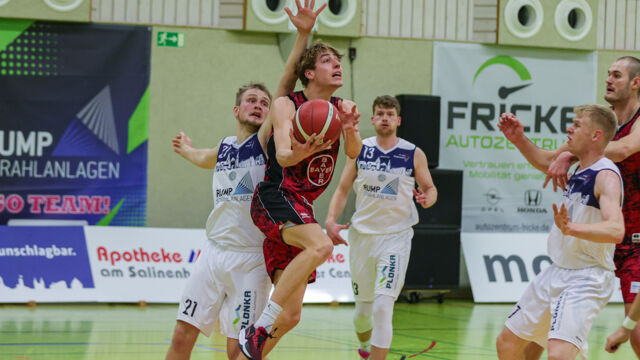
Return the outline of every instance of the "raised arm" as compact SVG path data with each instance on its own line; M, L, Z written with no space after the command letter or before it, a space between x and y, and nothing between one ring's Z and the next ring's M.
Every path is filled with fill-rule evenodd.
M275 93L274 94L274 99L285 96L294 90L297 81L296 66L300 58L306 49L310 37L311 31L319 14L327 5L326 3L314 12L313 7L316 1L314 0L309 5L309 0L305 0L304 8L301 5L300 0L296 0L297 12L295 16L289 8L285 8L285 11L288 15L291 21L297 29L297 35L285 65L283 73L280 79ZM258 138L266 154L266 145L272 129L272 124L268 116L265 121L261 126L258 133Z
M192 141L181 129L178 135L172 140L174 151L190 162L199 167L207 169L215 169L220 141L215 148L209 148L197 149L192 146Z
M640 122L636 121L633 125L629 134L615 141L610 141L605 148L605 156L615 162L619 162L640 151Z
M414 195L416 200L423 208L427 208L433 205L437 200L438 193L431 176L428 167L428 161L425 153L420 148L416 148L414 155L414 161L415 179L418 184L418 189L414 189Z
M359 155L362 148L362 140L359 133L358 126L360 114L355 103L349 100L343 100L339 105L339 109L342 126L342 130L344 138L344 149L345 153L349 158L354 159Z
M556 224L563 234L590 241L601 243L620 243L623 239L625 230L623 216L621 208L622 185L619 176L612 171L605 170L599 172L596 178L594 193L599 204L603 221L596 223L588 224L571 222L566 208L563 203L560 209L553 203L554 215L554 219Z
M331 141L322 142L322 137L318 137L314 134L308 138L305 143L300 143L294 138L293 133L292 120L295 115L295 107L292 101L287 97L282 97L275 100L269 115L274 127L274 138L276 150L276 159L280 166L284 168L296 164L313 153L327 149L331 146Z
M335 245L343 243L343 244L347 245L345 239L340 236L339 231L349 228L350 224L342 225L335 222L344 209L350 189L357 176L356 160L354 159L348 158L341 176L340 181L331 199L327 216L325 223L327 234L332 240Z
M514 144L529 163L539 170L546 173L551 163L559 153L559 151L549 151L536 147L524 134L524 129L523 125L515 115L511 114L502 114L497 127L502 131L506 138Z

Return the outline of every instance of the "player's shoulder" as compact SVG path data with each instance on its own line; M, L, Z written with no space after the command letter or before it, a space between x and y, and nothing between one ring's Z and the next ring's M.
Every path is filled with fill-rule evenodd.
M399 138L399 141L397 147L401 149L410 150L420 149L416 146L416 145L402 138Z
M285 95L286 96L282 96L275 99L272 105L272 110L273 108L274 107L284 109L295 109L295 105L293 101L287 96Z

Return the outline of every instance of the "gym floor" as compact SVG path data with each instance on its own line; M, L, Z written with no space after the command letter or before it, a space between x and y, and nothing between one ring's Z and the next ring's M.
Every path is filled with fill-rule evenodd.
M74 304L38 304L34 308L23 305L0 305L0 359L162 359L167 351L175 321L177 305L151 305L140 307L136 305ZM470 301L452 300L446 299L441 305L434 299L426 299L414 304L400 302L396 304L394 315L394 338L388 359L398 360L403 358L430 359L496 359L495 339L502 328L505 317L511 312L513 304L474 304ZM269 357L270 360L299 359L309 360L322 359L358 359L356 339L351 321L353 304L341 304L336 306L322 305L305 305L300 325L284 337ZM627 343L615 354L608 354L603 349L606 336L617 328L623 319L623 308L621 304L609 304L598 317L589 336L589 359L632 359L636 357ZM225 345L227 340L217 332L210 338L200 336L191 359L226 359Z

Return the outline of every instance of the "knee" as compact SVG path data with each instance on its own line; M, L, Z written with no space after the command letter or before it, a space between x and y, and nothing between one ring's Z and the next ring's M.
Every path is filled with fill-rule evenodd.
M499 355L505 351L509 346L509 338L505 333L505 331L502 331L498 336L496 340L496 348L498 352Z
M179 322L174 329L174 333L172 339L171 345L173 349L177 352L181 353L186 352L190 352L196 340L199 333L198 329L190 325L183 323Z
M334 246L328 237L322 240L314 249L315 258L319 264L324 263L332 255Z

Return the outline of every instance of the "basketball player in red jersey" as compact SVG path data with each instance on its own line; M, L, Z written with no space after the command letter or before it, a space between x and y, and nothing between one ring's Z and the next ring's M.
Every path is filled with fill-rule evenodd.
M618 119L618 129L613 139L605 149L605 156L614 161L620 170L623 178L624 186L624 195L623 212L625 224L625 236L622 243L617 245L614 255L616 270L616 276L620 278L621 291L625 305L625 315L629 315L633 301L640 301L636 295L640 287L640 176L640 120L640 102L639 98L640 84L640 59L629 56L624 56L616 60L608 70L607 84L605 99L612 107ZM630 337L632 347L637 357L640 358L640 328L626 318L624 324L627 329L614 333L607 345L607 349L611 350L615 345L625 341ZM564 188L567 181L567 173L572 155L562 152L560 147L559 156L549 169L547 180L553 179L554 189L558 186Z
M293 136L292 120L298 108L305 102L312 99L324 99L336 106L340 114L345 154L353 160L361 152L362 142L357 126L360 116L354 103L331 95L343 85L341 59L342 55L334 48L325 43L316 43L305 52L298 63L296 72L305 89L275 100L269 115L275 129L267 145L268 159L264 181L259 184L254 194L251 212L254 223L266 236L263 247L267 270L275 285L275 289L262 314L255 324L239 332L239 345L246 358L260 360L270 349L276 339L284 334L283 323L291 323L291 319L299 320L306 283L315 281L315 269L332 254L334 243L322 230L315 218L312 203L326 188L331 180L340 145L340 140L323 142L322 136L312 136L304 143L299 143Z

